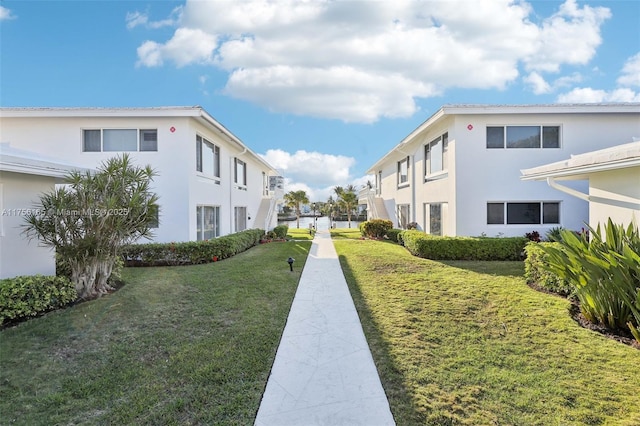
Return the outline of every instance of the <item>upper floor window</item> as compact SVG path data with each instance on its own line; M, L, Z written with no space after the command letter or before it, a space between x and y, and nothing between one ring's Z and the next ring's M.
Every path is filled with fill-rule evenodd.
M425 172L425 179L431 175L447 170L448 166L448 133L445 133L425 146L425 155L424 160L425 164L424 168Z
M506 218L506 224L560 224L560 202L509 202L505 203L501 202L491 202L487 204L487 224L505 224L505 216Z
M404 185L409 183L408 177L409 167L409 158L408 156L397 163L397 182L399 186Z
M235 183L240 186L246 187L247 183L246 163L242 161L235 157Z
M486 131L486 148L493 148L560 148L560 126L487 126Z
M157 151L157 129L85 129L83 132L83 152L124 152L147 151Z
M213 177L220 178L220 148L200 136L196 136L196 170L206 175Z

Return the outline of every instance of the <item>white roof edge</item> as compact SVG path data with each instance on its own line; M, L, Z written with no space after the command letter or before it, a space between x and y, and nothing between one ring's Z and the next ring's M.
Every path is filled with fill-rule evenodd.
M375 173L381 164L396 152L401 151L402 147L410 143L415 136L445 116L450 115L470 115L493 114L538 114L579 113L633 113L640 114L640 103L633 102L625 103L604 103L528 104L513 105L487 104L445 104L415 129L367 170L367 174Z
M541 180L551 177L567 177L602 171L613 170L640 166L640 142L633 142L627 144L619 145L600 150L574 155L569 159L532 168L521 170L521 180Z
M51 157L46 157L34 152L19 149L12 147L7 143L0 143L0 171L20 173L59 178L63 178L70 172L75 170L80 171L91 170L83 167L67 163L62 160L55 159Z

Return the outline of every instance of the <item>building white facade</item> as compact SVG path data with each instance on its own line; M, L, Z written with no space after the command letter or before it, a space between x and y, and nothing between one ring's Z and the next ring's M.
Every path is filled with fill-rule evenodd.
M595 229L599 224L604 226L610 218L615 224L627 226L633 223L637 229L640 223L640 142L634 142L600 150L576 155L566 160L523 170L521 179L528 181L545 181L553 188L589 202L589 225ZM589 188L587 193L576 191L564 185L565 181L588 180Z
M154 241L165 242L209 239L251 228L271 229L277 225L276 207L283 190L275 184L281 181L276 170L200 107L126 108L0 108L0 141L19 148L56 156L88 168L95 168L106 159L127 152L139 166L150 165L158 174L151 186L159 196L160 212L158 227L155 231Z
M551 189L545 182L521 182L520 170L561 160L570 156L625 143L640 135L640 103L627 104L578 104L498 106L494 105L454 105L442 107L370 168L367 172L375 176L375 187L361 194L361 202L367 202L369 218L390 218L396 227L403 228L412 221L426 233L455 236L517 236L537 230L542 235L551 228L560 226L579 230L588 219L588 202ZM572 187L579 191L587 191L588 183L576 181Z
M72 170L79 168L56 159L47 158L32 152L15 149L6 144L0 144L0 279L9 278L21 275L55 275L55 254L51 248L40 245L37 239L28 240L23 233L24 217L30 213L39 214L34 205L39 199L40 194L53 190L56 183L62 183L65 175Z

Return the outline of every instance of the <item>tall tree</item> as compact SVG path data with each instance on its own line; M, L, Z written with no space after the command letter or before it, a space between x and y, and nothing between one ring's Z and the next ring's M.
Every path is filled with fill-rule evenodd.
M159 209L156 194L152 192L150 186L155 173L149 166L143 167L134 166L129 156L125 154L105 161L98 167L97 172L71 172L66 179L67 184L41 196L36 211L45 213L27 215L24 232L30 238L36 238L45 245L53 248L71 270L71 277L80 298L91 299L114 289L107 282L111 274L121 246L134 242L142 237L152 238L152 228L157 221Z
M301 205L309 203L309 198L304 190L297 191L291 191L285 194L284 199L286 205L294 209L296 213L297 227L299 229L299 221L301 212L300 207Z
M348 220L348 226L350 229L351 223L351 216L358 204L358 200L357 191L354 185L351 184L346 187L337 186L333 189L337 197L339 205L346 211Z

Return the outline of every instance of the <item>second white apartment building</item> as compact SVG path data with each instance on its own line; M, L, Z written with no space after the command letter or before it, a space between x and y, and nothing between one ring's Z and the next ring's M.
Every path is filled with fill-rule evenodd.
M367 204L369 218L389 218L397 228L406 228L408 223L415 222L419 228L430 234L457 236L517 236L537 230L542 236L550 228L562 226L568 229L580 230L588 220L588 202L550 188L546 182L523 182L520 178L522 170L566 159L574 155L631 142L640 136L640 103L618 104L491 105L446 105L441 108L373 165L367 173L375 176L375 187L360 194L361 202ZM589 190L586 181L572 183L576 189L583 192Z
M0 141L5 145L63 159L70 163L93 169L106 159L127 152L139 166L150 165L158 174L153 183L154 191L159 195L160 214L154 240L160 242L205 240L251 228L272 229L277 223L276 209L278 200L283 196L282 181L275 169L199 106L191 107L124 108L0 108Z

